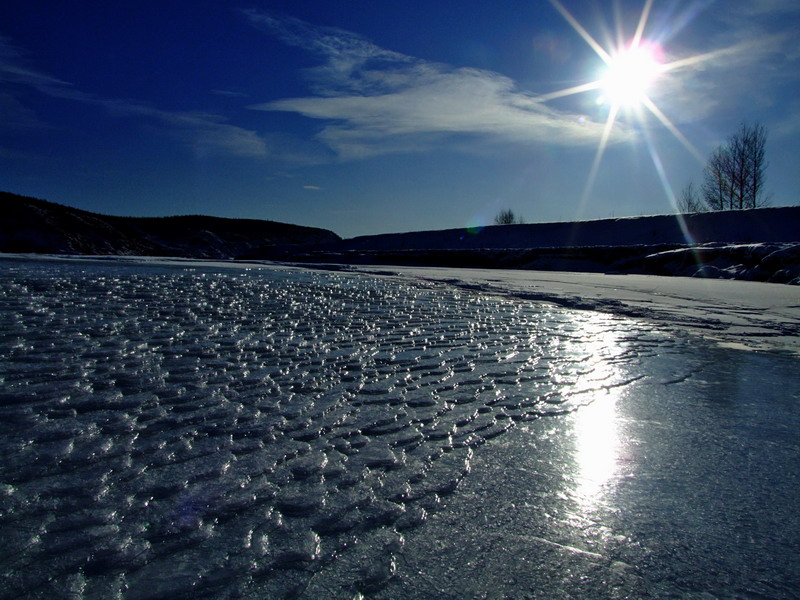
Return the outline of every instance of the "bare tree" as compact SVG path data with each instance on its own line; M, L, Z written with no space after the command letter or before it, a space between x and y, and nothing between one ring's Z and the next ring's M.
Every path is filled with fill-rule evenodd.
M496 225L508 225L513 224L518 222L517 218L512 210L508 209L502 211L496 215L494 221ZM521 219L518 221L521 222Z
M696 190L693 182L689 182L681 191L677 201L679 212L684 213L697 213L707 210L706 206Z
M712 210L755 208L766 205L768 201L764 198L766 130L762 124L749 125L743 122L738 131L729 137L727 143L715 149L709 159L704 172L704 182L702 188L703 199L707 207Z
M704 179L702 190L704 202L710 210L723 210L729 208L730 198L732 191L730 176L730 154L725 146L719 146L711 154L704 171Z
M742 197L747 198L752 208L766 205L768 201L764 193L764 186L766 177L765 172L767 164L765 160L765 154L767 134L766 129L763 125L757 124L748 129L743 123L741 131L743 135L743 153L747 163L745 171L747 175Z

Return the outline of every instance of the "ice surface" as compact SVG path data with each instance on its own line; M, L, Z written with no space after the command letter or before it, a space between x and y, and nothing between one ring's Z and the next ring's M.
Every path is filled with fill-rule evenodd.
M800 355L800 287L757 282L658 276L634 274L625 275L492 269L461 269L391 266L380 269L382 274L446 284L460 288L499 296L551 303L569 308L587 309L646 320L663 332L690 332L731 347L785 351ZM347 267L352 272L376 272L372 267Z
M797 556L797 481L785 474L798 472L798 380L792 359L716 350L656 331L643 321L482 294L434 282L276 269L230 270L125 264L69 264L11 260L0 264L0 534L0 597L150 598L495 597L569 597L582 588L591 597L676 593L684 589L730 594L761 589L763 577L780 593L800 584L784 557ZM671 523L664 515L689 509L687 520L704 520L696 499L706 484L725 491L730 502L743 501L730 481L743 461L757 469L758 481L772 484L766 512L749 502L733 511L717 505L713 523ZM710 585L687 566L696 555L684 545L707 534L723 557L713 565L721 574ZM744 558L772 546L779 559L761 562L752 578L737 571ZM733 356L748 368L746 392L738 392L742 376L714 372ZM754 538L752 550L714 543L729 525L732 534ZM683 478L698 489L682 489L681 476L696 463L720 481ZM656 541L671 530L675 547ZM729 456L744 440L750 451ZM772 387L760 381L773 369ZM689 462L675 467L666 457Z

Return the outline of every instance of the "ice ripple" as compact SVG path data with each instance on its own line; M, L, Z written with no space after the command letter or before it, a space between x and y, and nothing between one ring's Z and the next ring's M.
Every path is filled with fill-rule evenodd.
M274 597L313 592L324 570L345 596L379 591L395 574L394 558L405 530L423 525L442 497L454 493L469 472L473 450L521 422L576 409L611 387L629 384L616 365L637 360L630 348L630 322L623 326L613 317L557 310L440 287L359 276L274 271L205 273L126 267L56 267L31 264L7 269L0 276L1 423L0 516L5 543L0 559L2 597L71 591L72 597L177 597L192 590L222 597Z

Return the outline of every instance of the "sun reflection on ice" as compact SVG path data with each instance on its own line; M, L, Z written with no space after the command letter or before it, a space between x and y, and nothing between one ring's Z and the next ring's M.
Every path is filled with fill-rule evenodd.
M574 496L586 509L591 508L600 502L611 480L617 474L620 441L618 435L617 413L616 409L617 391L613 390L577 411L574 422L575 448L575 483Z
M626 352L624 342L620 342L618 333L611 333L603 318L598 316L584 324L583 330L586 341L582 349L592 357L593 367L575 387L587 390L592 399L582 405L572 416L574 443L574 472L571 479L575 484L571 494L584 509L589 510L598 505L607 493L618 471L619 453L621 445L619 436L617 404L622 392L625 379L616 359Z

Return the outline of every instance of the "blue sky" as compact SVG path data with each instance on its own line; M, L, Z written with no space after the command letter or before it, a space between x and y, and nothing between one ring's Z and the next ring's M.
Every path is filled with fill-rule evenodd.
M800 47L794 37L800 28L800 4L787 0L552 0L434 0L414 4L379 0L213 2L109 2L78 0L0 3L0 188L106 214L148 216L195 214L267 219L329 228L343 236L491 224L498 211L512 209L529 223L675 212L670 197L690 181L700 184L705 157L744 121L767 126L767 189L775 206L800 202ZM604 87L585 85L602 79L609 58L635 38L653 50L662 69L644 93L646 101L618 107ZM591 88L581 93L560 93L580 86Z

